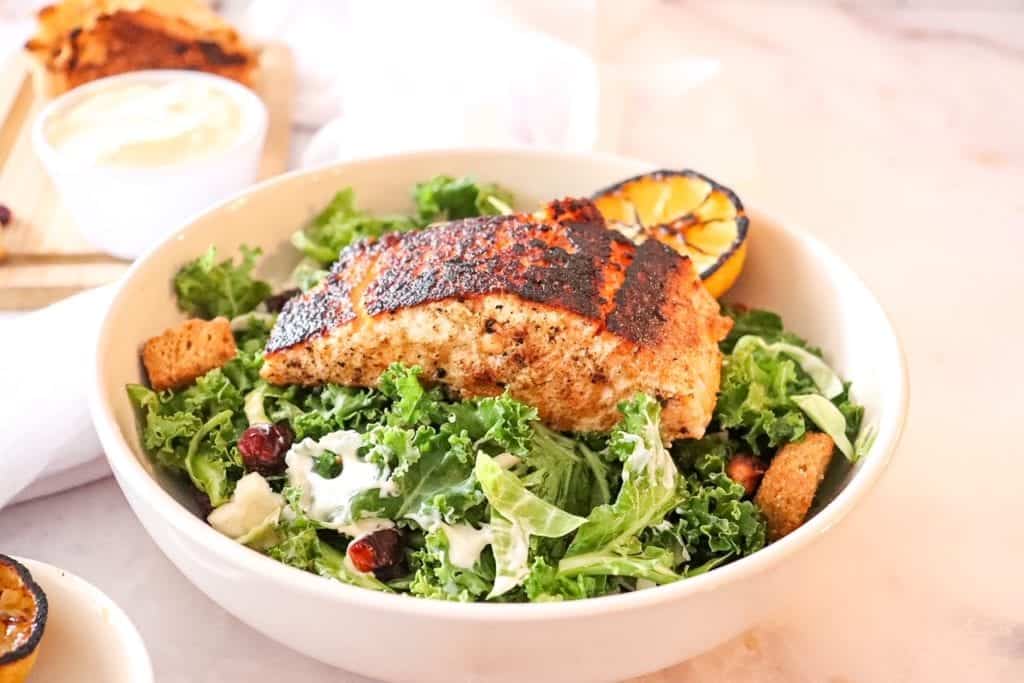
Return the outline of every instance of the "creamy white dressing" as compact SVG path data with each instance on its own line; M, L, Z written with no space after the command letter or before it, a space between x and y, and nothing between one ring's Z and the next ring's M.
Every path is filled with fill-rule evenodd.
M443 522L435 508L431 509L424 513L420 511L407 513L404 517L415 522L426 532L436 529Z
M376 464L360 460L357 454L362 438L356 431L340 430L326 435L318 441L307 438L291 447L285 457L289 482L304 492L299 504L313 520L352 536L361 535L394 525L388 520L351 520L351 504L354 497L358 494L371 489L380 489L383 495L394 495L395 485L387 479L386 474ZM315 459L328 451L341 458L342 471L336 478L325 478L313 471Z
M392 528L396 525L392 521L384 518L370 517L372 518L363 518L348 524L340 525L335 527L339 533L352 537L354 543L364 537L381 530Z
M634 474L638 474L650 464L651 458L651 454L642 438L634 434L628 433L623 433L621 438L626 441L634 443L634 447L632 452L627 459L626 466L623 471L623 479L628 480Z
M191 79L169 82L136 82L116 84L88 94L72 105L50 117L44 132L48 142L62 155L91 164L128 167L154 167L202 159L228 148L236 142L242 129L242 112L238 102L220 88Z
M238 481L230 500L210 513L207 520L214 529L231 538L242 542L262 528L276 524L284 503L282 496L273 492L269 484L260 474L253 472L244 476Z
M441 523L437 528L443 531L448 541L448 560L454 566L466 569L472 569L479 560L484 548L492 542L493 537L489 525L482 525L479 530L464 522L452 525Z
M485 524L478 529L469 524L459 523L451 525L444 523L436 512L431 510L430 514L414 513L404 516L414 521L427 533L443 530L448 542L448 560L455 566L466 569L471 569L479 560L484 548L492 542L492 535L490 527Z
M633 434L623 434L623 438L635 444L633 452L629 457L623 472L623 481L629 481L633 475L640 476L646 472L646 477L649 481L658 483L666 489L675 485L676 469L667 450L663 446L652 449L647 448L646 444L640 436Z
M663 532L668 532L673 530L673 526L671 522L667 519L663 519L662 521L655 525L651 527L653 530Z

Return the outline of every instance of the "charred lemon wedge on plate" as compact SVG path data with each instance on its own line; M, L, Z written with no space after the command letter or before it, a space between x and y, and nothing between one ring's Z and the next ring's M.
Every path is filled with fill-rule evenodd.
M9 557L0 554L0 683L21 683L26 680L35 663L39 645L46 623L48 608L45 594L23 565Z
M661 170L630 178L594 194L593 199L609 225L637 242L655 239L690 257L710 293L719 298L733 285L743 268L747 248L748 221L739 198L729 189L701 174L691 170L674 171Z

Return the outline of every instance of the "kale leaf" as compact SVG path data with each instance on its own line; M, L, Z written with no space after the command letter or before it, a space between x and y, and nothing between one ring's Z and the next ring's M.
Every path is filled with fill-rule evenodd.
M677 503L679 476L674 462L662 442L660 430L660 406L654 398L641 394L619 406L624 418L613 432L608 447L609 451L623 462L622 485L614 502L595 508L580 528L558 566L558 573L564 576L591 575L631 576L665 584L677 579L672 554L662 549L641 546L639 536L645 529L660 524Z
M802 400L806 396L820 396L822 401L831 401L845 420L845 430L849 441L853 441L860 429L863 409L849 398L849 388L821 358L821 353L795 334L785 331L780 316L767 311L724 307L724 311L734 318L735 326L727 339L720 344L724 352L720 391L714 413L715 423L736 438L742 439L755 454L765 454L786 443L799 440L814 425L808 419L808 403ZM850 446L848 455L855 457Z
M485 215L501 215L511 213L514 197L510 192L494 184L480 184L468 177L455 178L447 175L438 175L428 181L416 184L413 190L413 197L417 207L419 221L424 225L440 221L453 220Z
M295 270L292 277L303 290L307 290L327 276L325 268L337 260L342 249L362 239L379 237L387 233L408 231L422 228L433 222L485 215L493 215L511 212L512 194L494 184L479 184L468 178L456 178L440 175L424 182L416 184L412 192L416 207L416 216L392 215L378 215L356 208L354 190L349 186L337 192L330 202L303 228L292 235L292 243L306 258Z
M126 391L139 413L143 447L158 464L170 471L189 476L195 487L206 495L214 507L228 501L236 480L242 476L243 468L235 444L242 427L233 420L233 410L222 407L232 401L229 397L219 398L196 389L187 399L173 392L155 392L141 385L129 385ZM218 380L215 385L224 389L224 384ZM194 408L185 407L194 403Z
M324 266L328 265L337 260L341 250L356 241L370 237L378 237L385 233L407 231L419 227L416 221L408 217L396 215L386 216L375 216L356 208L354 191L350 186L339 191L324 209L314 217L307 226L292 235L292 244L307 257Z
M391 588L377 579L372 573L358 571L347 559L344 551L337 548L329 540L340 542L341 536L334 531L320 529L315 522L306 517L295 503L295 493L286 490L285 496L289 501L291 514L276 527L277 542L265 551L269 556L288 565L345 583L383 592L391 592Z
M456 566L450 559L450 544L444 529L438 529L427 534L423 547L410 553L410 561L414 574L409 590L413 595L436 599L461 602L469 602L483 599L491 590L495 577L493 554L485 549L480 558L471 568Z
M212 246L201 256L183 266L174 277L174 285L179 308L187 313L208 319L220 316L232 318L251 311L272 293L269 283L253 278L252 272L261 250L243 245L241 249L241 262L236 266L231 258L217 263L217 249Z
M708 562L719 563L747 555L763 547L765 540L765 523L758 507L752 502L743 500L744 488L725 475L725 465L732 446L713 436L688 443L687 447L695 456L685 477L682 499L675 509L670 532L678 538L686 552L688 570L699 568L708 569Z
M807 425L804 414L789 397L817 391L814 382L800 370L796 362L785 355L752 345L736 350L724 358L722 371L720 391L714 414L719 425L726 430L735 430L754 452L759 454L802 437L806 431Z
M781 316L771 311L736 305L722 304L722 313L733 320L733 326L727 337L719 344L724 353L731 353L737 341L744 336L751 335L760 337L769 343L779 341L807 349L816 355L821 356L820 350L809 345L807 341L792 332L785 330Z

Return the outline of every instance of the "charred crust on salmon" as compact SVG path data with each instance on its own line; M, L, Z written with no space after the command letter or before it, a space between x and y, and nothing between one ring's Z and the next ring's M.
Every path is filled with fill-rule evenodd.
M364 316L373 317L443 300L463 301L489 294L510 294L530 302L573 313L606 326L608 330L638 344L657 342L665 319L661 307L667 299L667 288L676 285L672 274L686 265L688 259L655 242L637 247L617 232L607 229L603 217L590 200L566 198L548 204L543 218L523 215L472 218L443 224L417 232L389 234L378 240L361 242L344 249L323 285L291 301L282 312L266 348L270 355Z
M347 289L339 288L325 288L319 292L311 293L294 298L286 304L279 317L281 322L275 325L267 345L267 353L289 347L306 340L336 326L344 324L354 319L355 315L351 307Z
M676 284L679 270L687 266L687 260L680 259L675 251L660 242L651 240L643 243L637 248L636 255L626 274L624 282L616 294L615 307L608 316L607 323L608 330L641 345L649 345L657 342L666 318L663 308L669 300L669 289Z

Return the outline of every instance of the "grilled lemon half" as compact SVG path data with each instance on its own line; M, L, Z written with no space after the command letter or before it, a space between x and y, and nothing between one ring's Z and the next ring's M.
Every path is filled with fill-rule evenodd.
M655 239L690 257L708 290L716 298L722 296L734 283L742 271L747 251L748 221L741 202L734 192L700 173L690 170L660 170L627 179L594 194L592 198L610 226L637 242Z
M0 555L0 683L21 683L26 680L34 665L47 619L48 606L45 594L23 565L4 555Z

